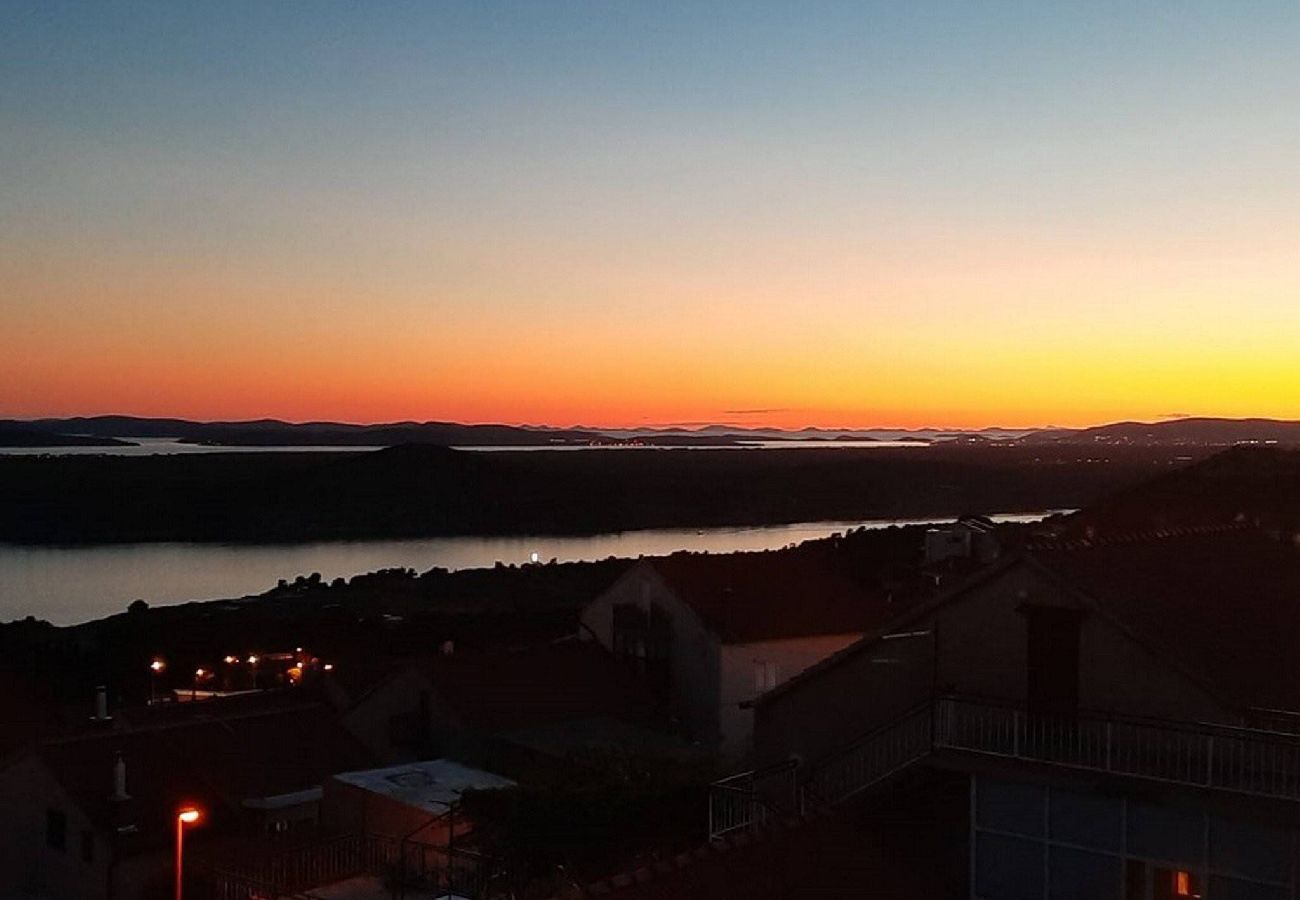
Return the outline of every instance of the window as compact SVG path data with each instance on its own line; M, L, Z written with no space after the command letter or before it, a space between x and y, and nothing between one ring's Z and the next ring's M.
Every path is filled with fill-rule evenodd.
M94 832L88 829L81 830L81 857L84 863L93 863L94 859Z
M59 810L49 809L47 813L46 824L46 844L52 849L62 851L66 850L67 828L67 821L66 814Z
M754 664L754 685L756 693L761 693L772 689L776 687L779 675L779 670L776 663L767 660L755 659Z

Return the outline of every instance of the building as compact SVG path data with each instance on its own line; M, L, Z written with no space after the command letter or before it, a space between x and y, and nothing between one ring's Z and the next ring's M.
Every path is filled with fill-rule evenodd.
M749 752L754 699L808 667L853 643L892 614L893 608L880 591L866 588L844 571L830 551L748 553L723 555L683 554L640 561L583 610L581 629L642 675L659 702L676 718L685 732L701 745L737 757Z
M468 824L455 819L462 792L469 790L495 790L515 786L512 780L450 760L437 759L375 769L335 774L323 786L322 819L338 833L360 833L398 840L418 836L422 841L448 846L452 840L468 831Z
M776 811L820 810L851 818L886 802L903 789L943 799L926 815L935 832L949 835L933 852L934 863L952 868L953 895L998 900L1057 898L1279 898L1296 896L1300 841L1300 550L1290 538L1237 527L1038 546L996 563L944 595L903 614L758 700L754 735L758 769L718 783L711 802L711 830L717 838L756 827Z
M989 518L982 516L966 516L949 525L932 527L926 530L924 541L924 560L927 566L955 559L974 560L980 563L990 563L999 556L1001 548L997 533L997 525Z
M497 768L538 755L560 758L579 751L608 747L676 753L684 744L664 732L643 684L602 647L592 642L571 639L509 650L455 652L453 647L432 657L406 661L386 671L376 671L366 678L350 670L346 677L329 678L324 688L340 712L341 721L383 762L400 762L449 755Z
M167 895L172 879L172 851L177 810L192 805L202 810L202 821L194 830L194 862L227 841L253 847L316 826L322 785L331 774L370 765L369 753L337 723L328 706L309 703L250 713L221 714L222 700L201 705L211 714L138 727L106 726L103 730L35 743L0 762L0 897L99 898L126 900Z

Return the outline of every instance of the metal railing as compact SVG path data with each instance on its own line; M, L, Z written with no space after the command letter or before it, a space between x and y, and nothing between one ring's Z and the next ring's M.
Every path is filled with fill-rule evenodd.
M1300 801L1300 735L1206 723L1183 723L1086 713L1069 716L1033 715L1014 707L960 698L942 698L936 702L934 748L964 751L1226 791Z
M218 900L257 900L268 897L310 896L307 891L355 876L370 875L383 878L399 896L406 888L453 889L472 896L479 893L489 870L481 857L473 852L427 843L376 835L354 834L283 850L237 867L198 865L199 874L206 885L199 895Z
M922 704L810 766L800 767L795 760L714 782L710 792L710 834L713 838L768 822L773 812L800 812L815 799L821 806L840 803L937 751L957 751L1279 799L1300 800L1300 734L1206 723L1187 723L1084 712L1062 715L1028 713L1020 706L962 697L942 697ZM763 788L775 775L788 780L795 789L774 792Z
M716 839L735 831L766 824L773 816L797 811L800 800L797 760L789 760L771 766L739 773L713 783L709 792L709 839Z
M932 749L931 704L927 702L904 714L894 721L856 740L833 755L810 767L803 789L825 804L838 803L883 780L930 753Z

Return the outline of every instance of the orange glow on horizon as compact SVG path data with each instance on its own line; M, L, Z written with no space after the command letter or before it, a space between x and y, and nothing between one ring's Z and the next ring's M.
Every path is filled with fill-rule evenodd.
M1300 418L1300 393L1294 389L1294 349L1300 337L1300 273L1275 239L1263 238L1224 261L1198 262L1189 247L1148 252L1145 267L1114 248L1065 251L1042 241L1013 254L993 242L968 239L962 251L912 266L845 265L832 254L813 282L798 283L771 262L724 278L693 261L601 274L599 291L548 261L536 274L557 279L534 298L512 281L494 285L500 294L476 301L492 285L476 285L444 303L407 284L272 283L203 268L149 275L144 263L116 262L104 281L76 274L86 261L64 260L72 274L41 280L10 270L11 293L24 301L5 316L11 351L0 358L0 416L20 418L114 414L201 419L375 422L421 420L608 428L712 423L769 427L918 428L1086 426L1127 419L1154 420L1179 415ZM819 269L810 249L794 261Z

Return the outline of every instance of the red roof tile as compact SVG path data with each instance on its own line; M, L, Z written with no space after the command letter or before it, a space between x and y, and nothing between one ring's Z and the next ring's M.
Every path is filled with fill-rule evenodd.
M135 824L139 841L147 844L167 839L177 807L192 802L206 809L212 825L234 820L244 799L288 793L320 785L330 774L372 766L372 758L351 735L342 729L327 706L315 704L257 714L207 718L178 724L121 730L45 742L33 749L84 813L104 828ZM126 764L128 803L120 805L111 800L114 764L119 753Z
M714 554L676 554L649 562L681 600L689 604L718 634L725 644L867 631L884 623L898 612L879 591L863 587L841 568L842 563L828 550L820 552L806 549L797 551Z
M1191 531L1141 539L1119 539L1077 544L1071 549L1039 549L1030 555L1067 584L1093 600L1146 643L1188 671L1197 673L1231 700L1247 706L1279 706L1292 710L1300 708L1300 612L1300 546L1250 528L1221 531Z
M440 698L455 710L462 723L488 732L584 718L611 717L638 720L646 717L649 706L643 685L603 648L593 642L569 641L506 652L456 654L436 657L429 667L431 681Z

